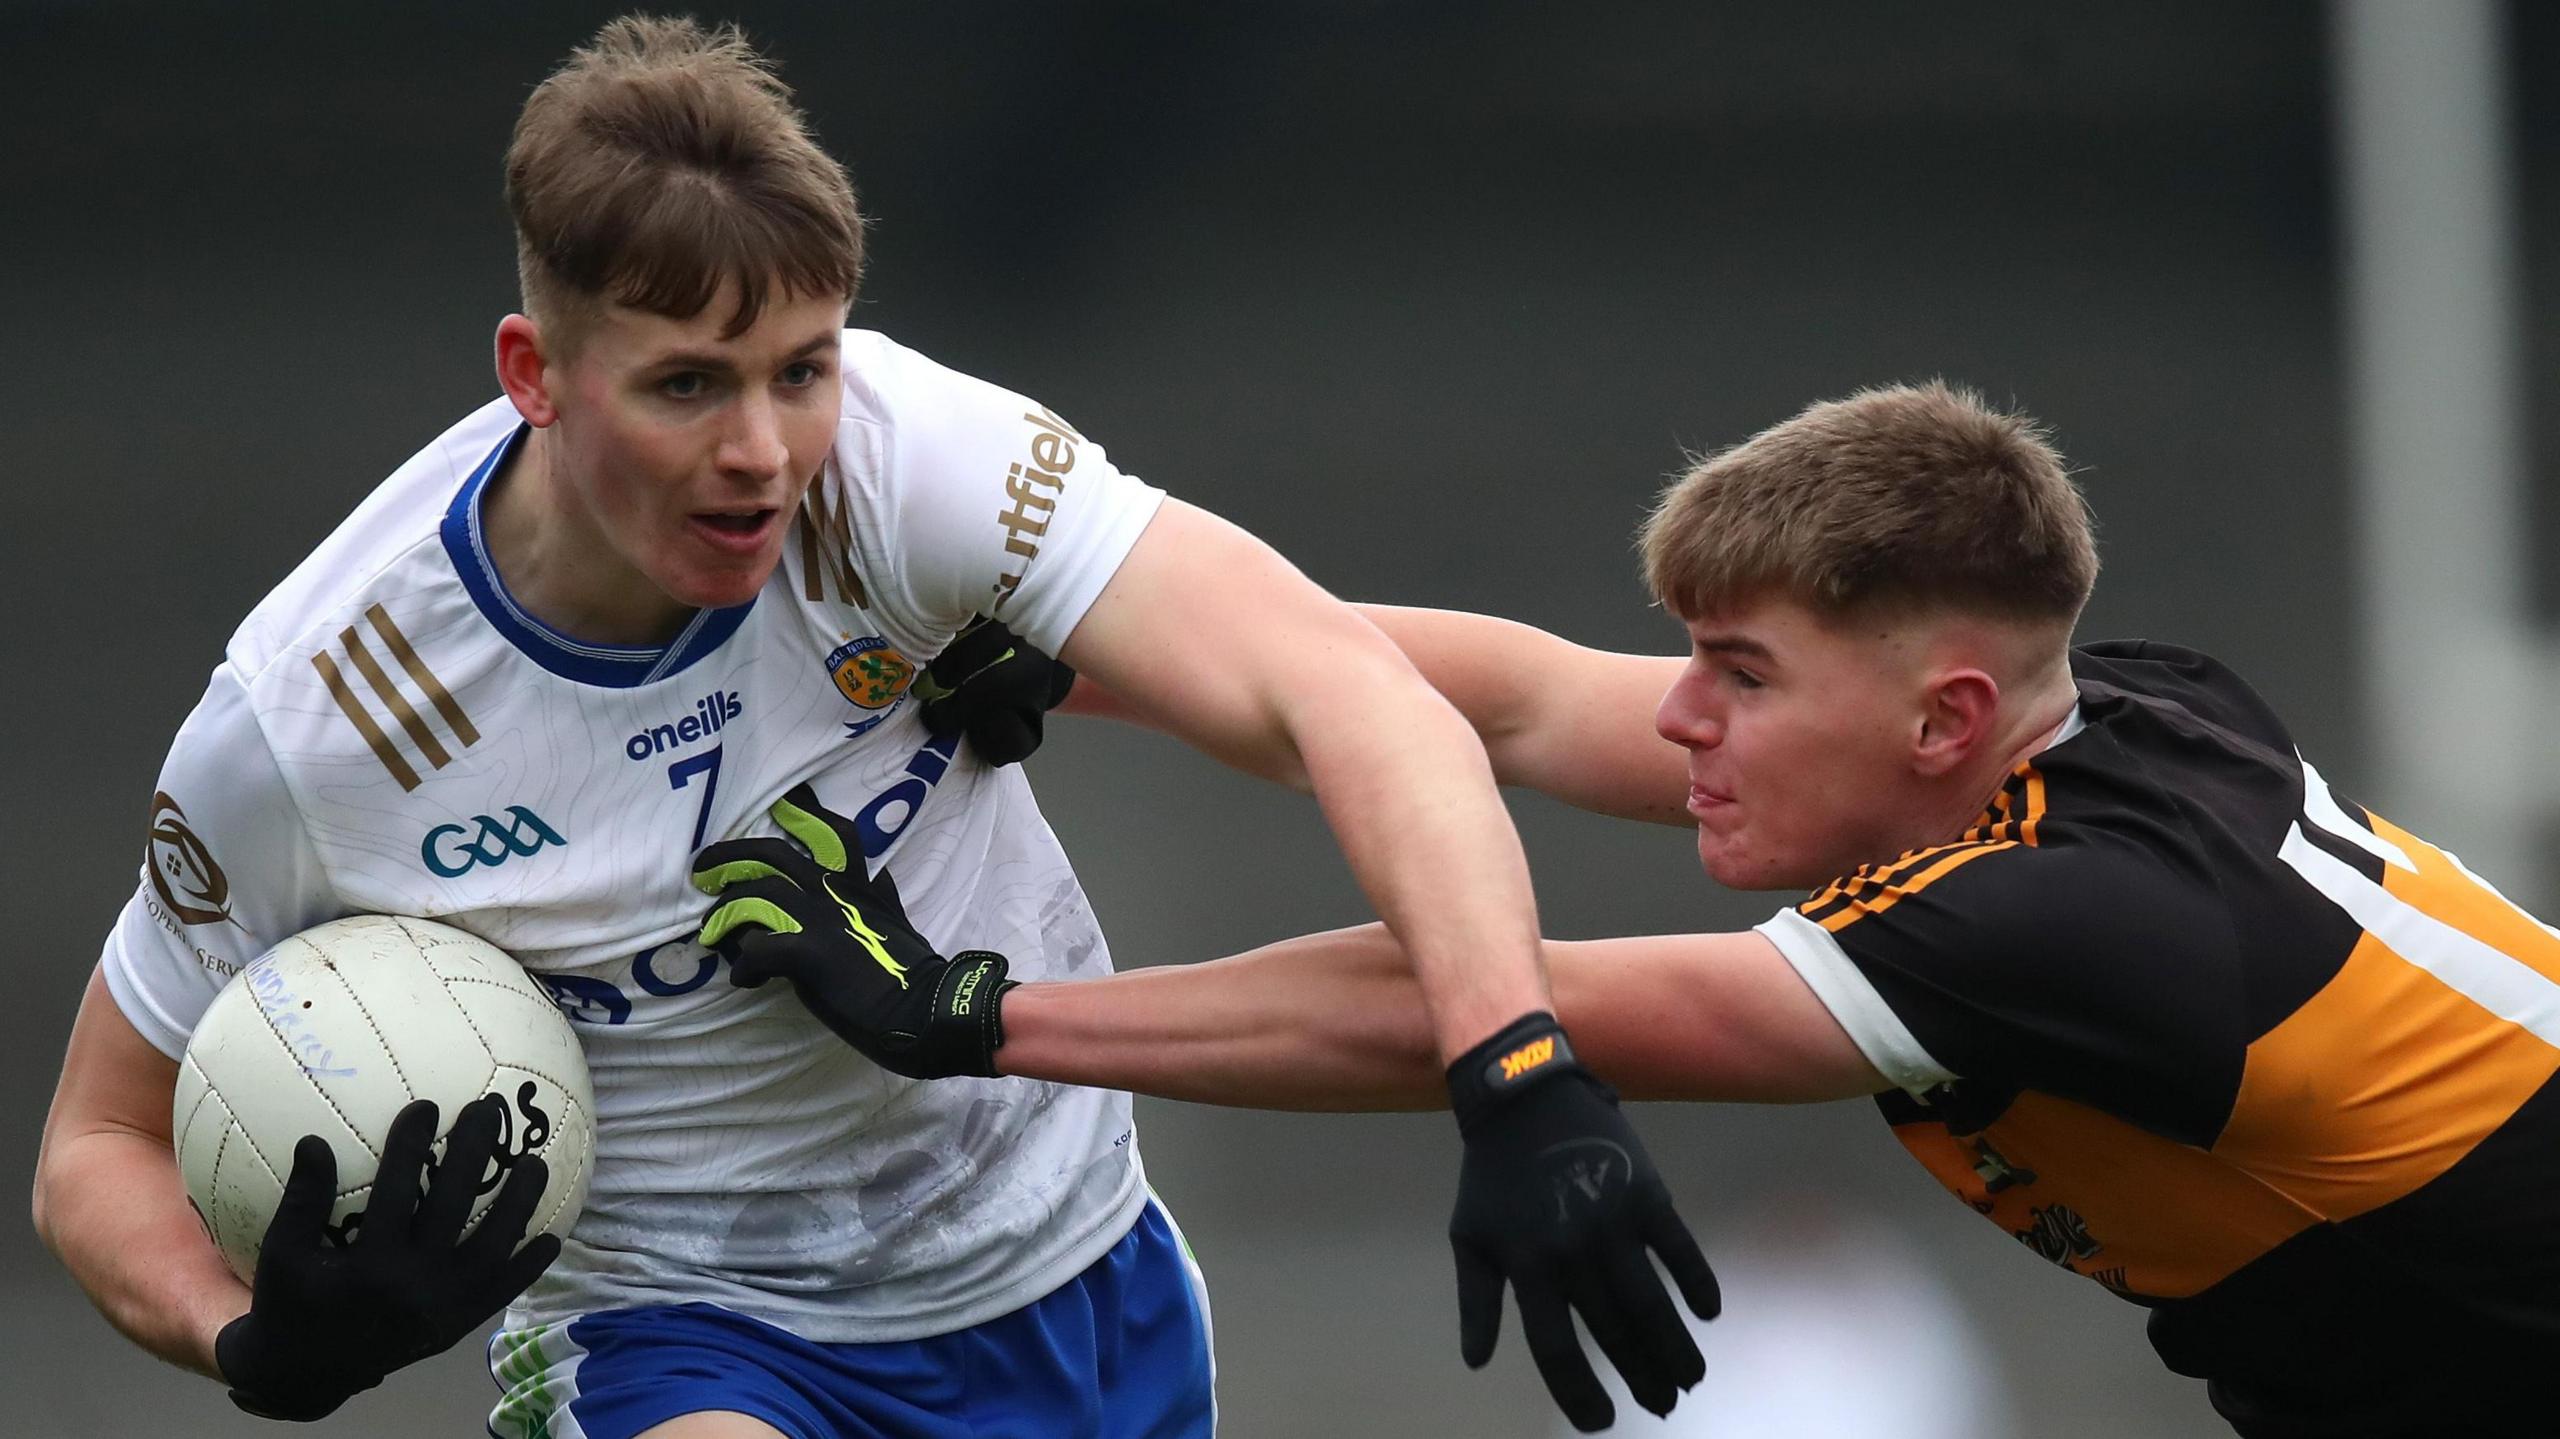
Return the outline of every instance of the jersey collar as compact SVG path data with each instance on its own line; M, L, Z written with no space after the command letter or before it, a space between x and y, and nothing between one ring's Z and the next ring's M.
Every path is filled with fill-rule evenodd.
M443 544L464 588L485 619L520 652L552 674L578 683L601 687L628 688L654 683L677 674L716 649L740 626L755 603L754 597L732 608L697 610L679 634L665 646L643 647L603 645L577 640L554 629L521 607L508 591L489 555L482 523L481 501L487 485L529 432L531 426L520 424L498 444L457 490L440 527Z

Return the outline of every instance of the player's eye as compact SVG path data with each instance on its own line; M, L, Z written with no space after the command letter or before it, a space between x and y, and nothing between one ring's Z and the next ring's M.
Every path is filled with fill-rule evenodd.
M1727 670L1737 689L1748 690L1756 690L1764 687L1764 681L1752 671L1738 667L1732 667Z
M783 383L791 388L806 388L814 385L824 378L826 372L822 364L812 361L800 361L786 367L781 376Z
M708 377L698 371L684 371L666 376L657 383L656 390L667 399L685 400L699 398L707 392L709 387Z

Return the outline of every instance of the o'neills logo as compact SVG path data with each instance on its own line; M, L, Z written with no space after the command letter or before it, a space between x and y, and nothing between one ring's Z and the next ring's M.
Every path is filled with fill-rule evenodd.
M225 873L187 823L178 803L164 792L155 792L150 816L148 866L151 883L160 901L173 917L188 926L228 922L229 884Z

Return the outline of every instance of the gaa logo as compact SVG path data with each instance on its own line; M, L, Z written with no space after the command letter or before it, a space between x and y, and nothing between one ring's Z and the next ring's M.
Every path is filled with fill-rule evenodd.
M846 722L847 738L858 737L883 722L906 695L917 672L917 666L877 636L866 636L846 642L827 655L826 665L836 687L850 703L867 712L862 718Z
M192 831L176 801L165 792L155 792L149 819L149 854L147 867L151 885L165 908L181 924L198 925L228 921L229 884L225 872L213 859L205 843Z
M445 878L458 878L476 867L496 867L515 857L530 857L549 845L565 846L568 842L526 806L510 806L504 820L486 815L473 816L477 833L461 824L446 823L427 832L421 846L421 860L430 871Z

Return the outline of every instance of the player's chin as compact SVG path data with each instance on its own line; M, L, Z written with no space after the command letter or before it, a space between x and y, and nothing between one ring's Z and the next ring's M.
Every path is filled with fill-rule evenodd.
M1830 875L1810 876L1806 865L1794 865L1743 842L1739 835L1717 835L1701 828L1698 840L1698 855L1707 876L1725 888L1744 891L1763 890L1812 890L1829 881Z
M766 585L778 563L779 552L758 559L686 564L659 576L660 586L677 602L700 609L724 609L747 603Z
M700 608L726 608L747 602L766 584L781 559L784 528L780 514L771 514L751 532L742 534L734 527L717 528L689 516L684 536L657 577L661 587L679 602Z

